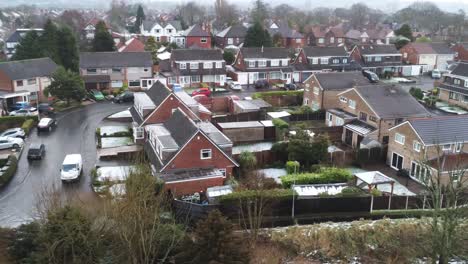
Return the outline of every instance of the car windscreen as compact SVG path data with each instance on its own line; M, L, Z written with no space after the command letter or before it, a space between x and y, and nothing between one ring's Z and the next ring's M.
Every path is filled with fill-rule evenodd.
M75 164L63 164L62 169L64 171L68 171L75 170L77 169L77 165Z
M31 154L35 155L40 153L40 149L36 148L30 148L28 152L30 154Z

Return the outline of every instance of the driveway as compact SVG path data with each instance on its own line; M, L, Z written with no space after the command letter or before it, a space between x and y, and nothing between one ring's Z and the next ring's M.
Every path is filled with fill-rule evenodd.
M103 119L113 113L127 109L129 105L121 105L108 102L94 104L57 115L58 125L56 129L50 133L42 133L38 135L35 128L26 140L25 149L19 161L17 171L11 182L0 191L0 226L15 227L34 218L40 194L48 189L55 188L62 198L77 199L83 201L96 199L90 185L90 171L97 161L96 155L95 130ZM62 185L59 173L65 154L80 153L83 157L83 174L79 182ZM46 155L42 161L27 162L26 155L32 141L46 144Z

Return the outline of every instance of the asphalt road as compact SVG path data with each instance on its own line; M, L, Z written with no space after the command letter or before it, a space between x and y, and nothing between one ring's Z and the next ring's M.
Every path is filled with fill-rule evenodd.
M116 112L126 109L130 105L121 105L108 102L94 104L57 115L58 124L56 129L51 132L42 132L38 134L35 128L26 140L24 149L18 164L18 169L11 182L0 191L0 226L14 227L28 221L37 216L37 207L42 199L40 195L55 189L62 198L86 200L96 198L91 189L90 171L97 161L95 138L95 131L101 121L106 117ZM79 153L83 156L83 174L79 182L64 185L60 180L60 168L66 154ZM28 162L26 156L31 142L37 142L44 143L46 147L46 154L43 160Z

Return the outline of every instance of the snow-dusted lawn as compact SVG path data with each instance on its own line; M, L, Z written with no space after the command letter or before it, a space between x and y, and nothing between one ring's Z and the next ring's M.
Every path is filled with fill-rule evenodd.
M128 132L129 128L126 126L104 126L100 128L100 135L103 136L111 136L116 133L127 132Z
M136 167L134 166L111 166L109 167L101 167L97 169L97 174L98 176L96 180L100 182L104 182L108 181L113 182L117 182L124 181L131 172L131 171L136 169Z
M101 139L101 147L104 148L108 148L124 146L131 145L133 144L133 142L132 138L128 137L104 137L102 138Z
M281 184L281 180L280 177L283 176L287 175L287 173L285 169L269 168L265 169L256 170L258 171L256 172L262 173L268 178L272 178L279 184Z
M129 110L123 110L125 111L118 112L109 116L108 119L114 119L127 118L131 118L131 115Z

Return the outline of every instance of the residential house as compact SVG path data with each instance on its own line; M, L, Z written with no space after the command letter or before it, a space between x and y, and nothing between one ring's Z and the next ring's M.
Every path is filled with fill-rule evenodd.
M297 49L303 47L305 43L305 39L303 35L295 29L291 29L286 22L274 22L269 25L268 29L267 29L274 42L276 38L281 47Z
M423 71L432 71L433 69L446 70L448 66L449 62L454 61L455 54L446 43L409 43L401 48L400 51L402 55L403 61L408 64L414 64L412 65L422 64L427 66L423 68Z
M97 18L93 18L86 24L83 30L84 31L85 39L89 41L93 40L94 38L97 24L102 20ZM109 33L112 33L111 27L105 22L106 28L108 29Z
M402 54L398 51L394 45L384 45L362 44L360 45L355 45L351 52L351 58L355 61L360 64L363 69L369 70L374 72L378 74L383 74L389 72L394 75L401 74L402 70Z
M322 109L327 110L340 107L340 103L337 99L339 93L357 86L370 85L370 81L359 71L353 72L333 72L315 73L308 77L308 79L303 82L305 87L304 92L303 105L307 105L315 111Z
M28 101L32 100L37 102L38 96L40 100L43 96L43 91L51 82L51 76L57 70L57 65L49 58L40 58L36 59L24 60L16 61L12 61L0 63L0 108L6 110L17 101Z
M185 44L185 38L181 36L183 32L181 22L177 20L171 20L166 22L164 21L155 21L157 22L149 21L144 21L141 26L141 34L146 37L153 36L156 42L167 42L172 43L170 42L176 43L179 47L183 47Z
M458 116L440 116L429 118L419 118L411 119L389 129L389 134L390 140L388 145L387 164L391 167L396 170L404 169L408 171L411 178L424 184L428 183L431 176L435 177L440 173L442 184L449 184L460 179L460 174L465 173L464 177L468 177L466 170L468 166L468 132L468 116L464 115Z
M160 67L160 72L167 80L168 86L177 83L183 86L192 87L201 85L199 83L205 83L220 86L224 86L226 79L226 67L221 50L215 49L176 49L172 51L170 60L161 64Z
M326 116L326 124L329 126L343 126L342 142L354 148L362 148L389 144L389 129L394 126L399 124L410 118L430 116L429 112L408 93L399 86L395 85L384 84L382 85L377 85L357 86L342 92L338 94L339 107L330 111L328 110Z
M275 48L253 47L251 48L241 48L238 52L235 60L232 66L228 68L229 73L232 78L240 83L240 84L245 85L255 84L256 81L261 80L266 80L270 82L292 83L292 72L293 70L290 64L289 51L285 48Z
M309 32L306 37L307 41L307 45L312 46L322 46L326 47L335 46L340 46L344 45L345 35L340 27L333 27L315 26L311 28L310 34Z
M152 65L153 65L151 53L149 52L80 52L80 62L79 66L80 70L80 74L83 78L87 89L100 89L119 88L126 85L131 88L139 88L141 79L145 79L152 78Z
M43 31L43 29L37 28L19 28L21 29L16 29L6 40L4 44L4 52L7 58L8 59L9 59L14 55L16 51L16 47L24 36L29 32L34 31L39 35L41 35Z
M235 25L228 27L220 32L216 35L215 40L216 46L217 46L223 49L229 46L233 46L240 47L244 43L245 37L247 33L247 28L242 25Z
M181 34L185 37L185 48L202 49L210 49L211 47L211 37L210 26L204 23L200 24L196 24L190 27Z
M468 61L468 43L458 43L451 47L455 54L455 60L466 61Z
M352 65L350 57L344 47L304 47L299 52L296 58L292 64L294 69L293 78L295 82L302 82L308 78L313 72L330 71L340 71L359 70L359 65Z
M468 63L460 62L451 72L444 74L442 82L437 82L436 86L439 90L439 99L451 105L456 105L468 109Z
M212 123L198 120L191 119L185 112L180 109L175 109L170 117L166 122L158 124L153 124L145 126L145 132L147 136L144 148L147 155L150 161L153 174L165 182L164 188L169 191L175 196L189 195L198 192L206 192L206 188L223 185L232 176L233 168L239 166L231 156L233 142L216 128Z
M128 40L120 45L118 45L118 52L145 52L145 44L138 39L139 38L133 37Z
M366 44L370 42L369 37L369 36L365 31L363 32L360 31L355 29L350 29L345 35L345 42L348 44L352 44L356 45L357 44Z
M366 44L389 45L391 40L391 39L395 37L394 31L388 27L381 26L373 29L367 29L363 30L351 29L345 34L345 41L349 44L355 44L353 45L362 44Z

